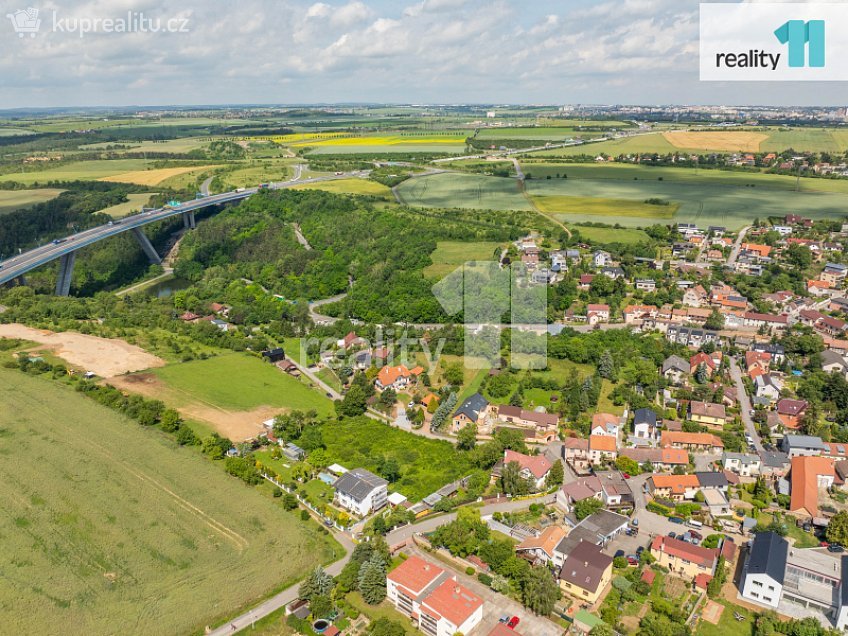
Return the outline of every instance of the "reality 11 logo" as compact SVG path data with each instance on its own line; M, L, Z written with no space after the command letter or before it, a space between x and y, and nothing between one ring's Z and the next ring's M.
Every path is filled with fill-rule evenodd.
M789 20L773 32L781 44L788 44L788 67L804 67L806 57L808 67L825 67L825 20L811 20L806 22L802 20Z

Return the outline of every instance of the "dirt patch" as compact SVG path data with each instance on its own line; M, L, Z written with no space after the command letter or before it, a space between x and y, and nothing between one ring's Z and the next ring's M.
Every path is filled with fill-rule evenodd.
M208 166L197 166L173 168L168 168L145 170L128 172L110 176L99 179L101 181L123 183L130 183L145 186L155 186L169 178L191 172L211 169L219 166L210 165Z
M136 346L119 339L110 339L73 332L56 332L31 328L20 324L0 325L0 337L29 340L44 346L57 356L74 366L107 378L141 370L163 366L165 361Z
M230 411L213 405L191 400L177 407L168 399L169 391L171 396L175 395L159 377L152 373L121 376L110 379L108 383L119 389L157 399L161 399L173 407L185 418L206 423L221 435L235 442L240 442L255 437L265 429L261 423L287 411L285 409L263 406L246 411ZM184 402L185 397L181 395L175 396L175 401Z
M711 600L708 600L701 614L702 619L715 625L719 623L723 612L725 608L724 606Z
M263 406L247 411L229 411L202 404L190 404L178 409L183 416L190 419L201 420L211 425L219 434L237 443L255 437L264 430L262 423L285 411L284 409Z
M676 600L680 596L688 589L687 583L678 577L672 576L666 576L664 583L665 598L672 600Z
M677 148L733 152L758 152L762 142L768 139L768 135L760 133L737 131L717 131L715 132L667 132L663 133L664 138Z

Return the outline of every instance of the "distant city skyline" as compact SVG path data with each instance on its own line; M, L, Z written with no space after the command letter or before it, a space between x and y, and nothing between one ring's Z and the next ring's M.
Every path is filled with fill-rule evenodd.
M841 106L846 100L844 83L807 83L801 91L792 83L706 83L698 80L698 2L694 0L562 0L521 3L516 0L282 0L246 0L235 4L221 0L164 0L76 1L0 0L0 68L3 78L0 108L53 107L254 104L258 105L367 103L432 104L582 104ZM130 15L174 25L173 33L106 33L103 20L117 21ZM40 10L38 34L16 34L9 16L28 6ZM80 34L79 20L100 20L98 32Z

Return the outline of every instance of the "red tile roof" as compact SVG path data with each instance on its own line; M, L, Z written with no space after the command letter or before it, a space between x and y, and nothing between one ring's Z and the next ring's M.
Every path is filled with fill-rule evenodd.
M431 563L413 555L403 562L396 568L387 575L387 579L401 586L410 592L413 597L418 595L429 585L445 571L443 569Z
M705 548L700 546L696 546L688 542L672 538L664 535L661 535L654 538L651 545L651 551L663 552L668 554L711 569L717 558L718 550Z
M422 601L422 609L431 610L439 616L444 618L457 627L461 626L475 611L483 605L482 599L453 579L447 579ZM428 614L433 613L428 610Z
M530 456L507 449L504 455L504 465L514 461L518 463L522 469L527 469L536 479L540 479L548 473L552 465L545 455Z

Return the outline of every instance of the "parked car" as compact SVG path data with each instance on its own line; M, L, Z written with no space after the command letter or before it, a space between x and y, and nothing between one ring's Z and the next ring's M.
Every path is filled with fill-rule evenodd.
M820 547L828 547L829 545L830 544L826 541L821 541L820 543Z
M625 480L630 479L630 474L626 472L623 472L622 475Z
M638 520L639 519L634 517L631 522L631 525L635 527L638 527L639 523Z
M830 544L827 548L828 551L834 553L841 553L845 551L844 547L842 545L838 544Z
M639 546L636 551L636 554L639 555L645 550L645 547L643 546Z
M677 536L675 532L669 532L667 536L670 538L677 538Z
M615 558L626 556L624 550L620 549L615 552L614 557Z
M628 564L631 566L636 566L639 564L639 560L637 556L635 555L628 555L627 558Z
M684 519L679 517L673 516L668 518L668 521L672 523L678 524L682 524L684 523Z
M689 530L688 532L691 536L692 537L698 540L702 540L703 536L698 532L694 530Z
M515 629L515 627L519 624L520 620L518 616L514 616L508 621L507 626L511 629Z
M510 619L510 615L504 615L500 617L499 622L502 623L508 623Z

